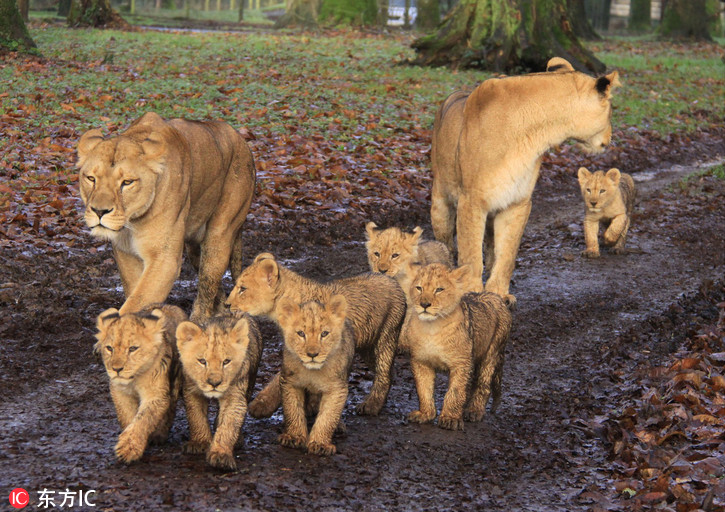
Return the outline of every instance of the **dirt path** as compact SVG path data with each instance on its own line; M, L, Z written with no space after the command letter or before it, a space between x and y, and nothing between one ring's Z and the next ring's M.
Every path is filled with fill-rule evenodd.
M449 432L430 425L408 425L404 417L418 405L408 363L402 356L397 359L395 382L387 405L379 418L356 417L351 410L369 388L371 375L356 364L346 416L348 436L337 440L339 455L327 458L312 457L277 445L281 415L265 420L249 419L245 426L246 444L237 454L240 471L228 475L207 470L202 458L181 455L180 444L188 432L180 409L170 443L149 450L142 461L127 468L113 461L112 450L118 430L102 367L91 355L93 316L120 299L114 265L105 251L89 255L86 246L58 254L24 255L4 249L1 282L13 282L0 293L4 319L0 321L0 383L6 390L0 404L0 489L26 488L37 506L38 490L93 489L97 510L306 510L485 510L560 511L589 510L585 491L607 490L604 448L581 421L605 411L615 369L602 364L601 355L619 334L664 311L679 295L696 290L703 280L723 278L725 266L724 187L713 191L718 207L710 208L702 199L669 192L668 187L697 167L675 167L635 176L640 194L628 246L634 250L624 257L606 253L597 261L582 259L581 202L575 180L563 191L551 186L537 188L533 212L519 256L513 291L520 300L505 368L503 401L496 415L486 417L481 424L466 424L466 432ZM310 276L348 275L366 270L363 244L347 243L301 251L289 265ZM275 329L265 323L262 328L268 342L260 379L264 383L279 362ZM249 241L248 255L275 245L259 237ZM178 286L171 299L188 307L192 293ZM69 278L78 269L89 269L86 282ZM425 205L410 217L427 218ZM443 396L445 378L439 380L438 397ZM28 276L29 264L38 270ZM68 268L59 273L59 261ZM671 349L662 343L661 354Z

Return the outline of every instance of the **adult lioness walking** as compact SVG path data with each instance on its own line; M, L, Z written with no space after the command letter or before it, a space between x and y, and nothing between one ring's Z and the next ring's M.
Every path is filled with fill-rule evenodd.
M458 91L447 98L436 116L432 144L432 161L433 181L431 215L435 237L453 250L453 238L457 233L459 265L469 265L478 284L483 272L482 247L486 230L486 266L490 273L484 290L500 294L512 307L517 299L508 292L519 244L531 209L531 196L538 177L541 156L548 149L570 138L580 141L584 149L591 153L601 152L611 139L611 90L620 84L617 71L595 79L577 71L565 59L555 58L549 61L546 73L486 80L470 94ZM482 284L475 291L483 290Z
M84 218L93 235L111 241L127 299L120 310L121 314L137 311L149 304L164 302L179 274L185 244L192 264L199 274L198 293L191 314L193 320L209 317L224 298L220 285L223 273L229 266L234 279L241 273L241 230L253 197L255 182L254 161L246 142L230 125L222 122L196 122L179 119L165 121L155 113L147 113L136 121L124 132L114 137L104 138L99 129L90 130L82 136L78 145L79 185L81 196L86 206Z

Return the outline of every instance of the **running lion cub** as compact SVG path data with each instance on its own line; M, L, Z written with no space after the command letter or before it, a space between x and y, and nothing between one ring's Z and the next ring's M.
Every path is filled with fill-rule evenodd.
M411 367L419 400L419 409L408 414L409 422L426 423L434 420L437 413L434 396L436 370L449 372L449 385L438 422L439 427L454 430L463 430L465 421L480 421L484 415L489 396L493 395L492 412L500 401L502 372L505 346L511 329L512 317L502 297L493 293L466 293L470 281L469 268L465 266L452 270L441 264L433 264L421 268L410 288L413 311L405 332L411 355Z
M284 344L282 371L280 380L284 421L284 430L278 441L285 446L306 449L309 454L330 455L336 453L336 447L331 442L332 436L340 421L348 394L348 380L355 351L355 343L351 325L346 321L347 301L342 294L334 294L325 302L311 301L299 304L288 298L281 299L279 321L283 332ZM311 404L312 412L316 414L316 419L308 435L306 411Z
M107 309L97 317L97 329L95 351L100 354L110 381L110 392L122 430L115 448L115 456L124 463L130 463L141 458L149 441L162 443L166 438L173 422L181 385L181 378L174 336L177 324L186 320L186 314L178 307L167 305L155 305L136 313L120 315L116 308Z
M442 263L450 266L452 264L450 252L444 243L431 240L421 240L423 229L418 226L415 227L412 234L405 233L400 229L396 227L380 230L374 222L368 222L366 226L367 240L366 245L369 263L371 271L385 274L396 279L401 286L407 297L409 286L414 276L410 273L411 265L426 265L432 263Z
M182 322L176 329L177 344L184 373L183 395L190 431L190 439L184 446L184 453L206 453L206 461L213 467L225 470L235 470L237 466L233 455L247 411L247 403L253 389L263 348L262 338L255 321L247 315L239 317L221 316L212 318L200 325L190 322ZM219 410L216 422L216 431L213 437L208 419L208 407L210 399L218 399Z
M602 171L590 172L582 166L578 171L579 182L586 209L584 224L584 229L586 248L582 255L589 258L596 258L600 256L598 240L599 225L602 221L607 227L603 237L605 245L611 246L616 255L623 252L627 234L630 224L636 194L634 182L630 175L621 172L614 167L605 173Z

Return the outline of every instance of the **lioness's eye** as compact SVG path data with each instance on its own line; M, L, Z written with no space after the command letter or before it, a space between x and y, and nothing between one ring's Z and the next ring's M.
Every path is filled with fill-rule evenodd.
M128 350L129 350L129 353L136 351L139 347L137 346L130 346Z
M112 353L113 351L113 347L109 345L108 345L105 347L107 351Z
M127 180L123 180L121 186L124 187L132 184L137 180L133 180L129 179Z
M375 257L379 258L380 257L380 253L379 252L375 252L373 253Z
M88 175L87 174L86 178L89 182L94 183L95 183L95 177Z
M247 289L246 287L242 286L240 286L238 292L238 294L240 294L244 293Z
M225 359L223 362L223 366L226 366L231 363L231 359Z
M605 189L601 189L600 191L600 195L601 194L605 193Z
M329 334L329 332L327 331L323 331L320 333L320 337L323 338L328 336Z
M198 363L203 366L206 366L207 363L205 359L201 358L197 359Z
M297 331L297 333L296 333L299 337L304 338L305 338L305 333L302 331Z
M445 288L439 288L441 287L437 288L436 287L435 293L439 293L445 290L443 289Z
M399 254L397 253L395 253L391 255L391 258L395 259L399 257Z

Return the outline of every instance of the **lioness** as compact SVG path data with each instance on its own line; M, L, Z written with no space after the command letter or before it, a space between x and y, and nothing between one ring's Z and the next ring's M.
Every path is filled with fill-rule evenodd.
M79 185L81 197L85 205L85 221L94 236L111 241L126 297L120 310L121 314L137 311L149 304L165 301L179 273L185 243L190 261L199 274L198 293L191 314L192 319L208 318L224 298L220 286L223 273L230 266L233 278L241 272L241 229L251 203L255 185L255 167L249 148L239 133L224 122L196 122L179 119L165 121L155 113L147 113L137 120L124 132L114 137L104 138L100 130L94 129L84 133L78 144Z
M464 266L452 271L442 264L433 264L421 268L412 284L410 292L414 312L406 326L404 335L410 345L411 367L419 400L419 409L409 414L409 421L419 423L431 422L436 416L434 392L436 370L449 372L449 385L438 422L439 427L454 430L463 430L464 421L481 421L489 396L493 394L492 412L500 402L502 372L505 346L508 339L512 321L511 314L500 296L492 293L467 293L469 268Z
M226 470L237 469L233 449L238 440L247 410L247 403L253 389L263 348L262 338L256 323L247 314L239 318L228 316L213 317L199 326L191 322L183 322L177 327L176 338L184 375L183 395L190 431L190 439L184 446L184 453L206 453L206 460L211 466ZM212 437L208 417L209 399L218 399L219 410L216 422L216 431Z
M336 454L336 447L331 442L332 436L340 420L348 394L348 380L355 351L355 343L351 326L346 320L347 302L343 295L335 294L325 303L314 301L299 304L287 297L280 300L279 322L284 338L283 362L280 383L284 420L284 430L278 440L284 446L304 448L311 454L328 455ZM319 404L316 419L308 436L305 400Z
M173 421L181 385L181 377L175 345L176 325L186 320L186 314L178 307L167 305L157 305L145 309L140 312L122 315L114 308L106 310L97 317L97 329L95 351L100 354L110 381L110 392L122 430L115 448L116 457L126 464L141 458L149 440L153 442L163 442L167 436Z
M240 311L256 316L264 316L279 323L280 299L288 297L298 304L314 300L326 302L332 294L343 294L347 301L347 317L351 324L356 345L356 350L376 370L369 396L356 408L359 414L377 415L385 403L391 384L393 360L406 309L405 295L399 285L392 279L386 276L372 273L339 280L324 284L308 279L280 265L272 254L262 253L257 256L252 264L242 272L228 298L226 304L233 312ZM281 404L279 374L250 402L249 413L254 417L269 417Z
M586 209L584 224L584 229L586 248L582 255L589 258L596 258L600 256L598 241L599 223L609 224L604 234L604 244L613 246L613 252L618 254L623 252L627 234L634 206L636 192L633 179L630 175L621 172L615 168L610 169L606 174L602 171L592 173L582 166L578 171L579 182Z
M516 297L508 292L519 244L531 209L531 196L538 177L541 157L548 149L571 138L580 141L584 149L591 153L601 152L611 139L611 90L620 84L617 71L595 79L577 71L565 59L553 58L547 65L550 72L486 80L471 93L455 92L445 100L435 117L431 155L433 178L431 214L435 238L445 243L453 253L453 237L457 232L459 265L469 265L477 282L477 291L482 290L482 247L486 230L486 267L490 271L484 290L502 295L510 306L515 305Z

